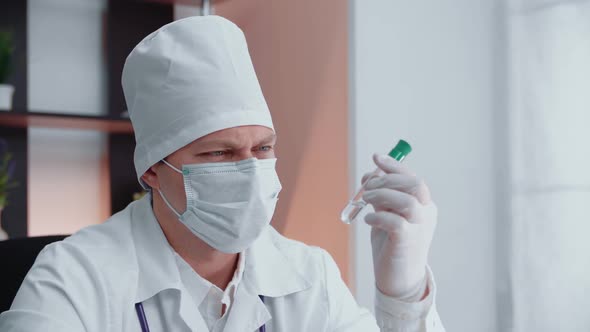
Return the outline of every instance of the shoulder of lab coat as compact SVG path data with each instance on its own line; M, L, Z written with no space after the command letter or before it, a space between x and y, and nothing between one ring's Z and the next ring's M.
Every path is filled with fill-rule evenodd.
M103 224L88 227L61 241L48 245L41 251L18 291L10 310L0 314L0 331L6 332L17 331L82 331L109 330L110 321L114 320L123 313L113 309L112 304L116 298L132 298L136 290L129 287L137 277L134 246L131 240L130 214L132 209L128 208L112 216Z

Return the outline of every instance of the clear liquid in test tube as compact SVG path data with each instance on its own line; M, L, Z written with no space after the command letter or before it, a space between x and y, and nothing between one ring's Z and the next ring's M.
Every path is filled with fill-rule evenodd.
M384 174L381 169L377 168L362 185L362 186L355 194L342 211L341 216L341 221L347 224L351 224L360 213L368 204L362 198L365 190L365 186L369 179L381 176ZM389 156L401 162L412 150L411 146L405 140L400 140L394 148L390 151Z

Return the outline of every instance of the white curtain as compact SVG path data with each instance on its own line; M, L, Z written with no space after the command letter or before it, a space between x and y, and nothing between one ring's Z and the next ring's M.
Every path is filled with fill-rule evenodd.
M511 142L511 256L510 260L513 316L511 324L514 332L548 332L590 332L590 0L509 0L508 10L510 98L509 118Z

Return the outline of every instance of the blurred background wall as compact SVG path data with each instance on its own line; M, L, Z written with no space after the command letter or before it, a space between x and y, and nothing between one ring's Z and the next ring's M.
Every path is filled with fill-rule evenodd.
M511 207L509 271L510 281L511 318L507 326L517 331L590 331L589 301L586 294L590 293L590 197L590 133L588 126L590 119L590 1L546 0L510 0L507 4L507 25L509 64L507 85L509 93L508 116L511 142L510 185L509 197Z
M448 331L496 331L495 284L495 170L502 156L494 157L496 141L496 117L503 110L498 107L496 84L497 60L505 50L496 47L500 31L500 9L494 1L429 1L351 1L350 37L351 41L351 129L352 167L351 180L356 188L363 173L373 168L371 157L372 152L388 152L399 138L406 138L415 148L406 161L427 183L439 208L439 223L431 250L430 261L438 286L438 308ZM360 222L354 226L354 271L356 295L362 305L372 307L374 292L369 228Z
M106 71L103 35L104 28L103 17L107 1L99 0L28 0L28 103L30 109L43 112L59 111L77 114L106 115ZM54 234L70 234L85 226L105 220L111 213L107 163L108 155L105 144L105 135L99 132L42 128L29 128L28 235L35 236Z

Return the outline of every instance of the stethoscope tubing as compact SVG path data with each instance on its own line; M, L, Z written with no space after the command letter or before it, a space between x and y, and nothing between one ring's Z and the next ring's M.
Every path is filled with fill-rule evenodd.
M142 332L150 332L149 326L147 320L146 314L145 313L144 308L141 302L135 304L135 307L138 318ZM259 332L266 332L266 328L265 324L259 328ZM260 295L259 296L263 303L264 303L264 296Z

